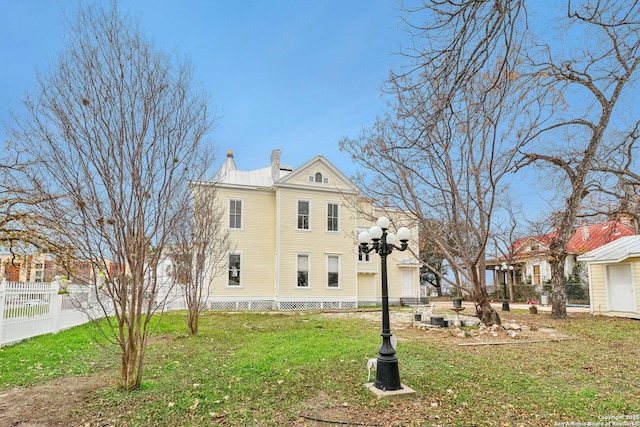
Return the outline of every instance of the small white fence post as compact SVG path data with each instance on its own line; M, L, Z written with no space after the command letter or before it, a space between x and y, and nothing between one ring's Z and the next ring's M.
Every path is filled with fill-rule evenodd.
M4 315L6 304L6 292L7 282L5 277L0 282L0 347L3 341L2 341L4 325Z
M49 313L51 317L52 321L52 333L57 333L60 329L60 320L62 300L62 296L58 292L60 288L60 283L59 276L56 276L55 280L51 282L51 293L49 297Z

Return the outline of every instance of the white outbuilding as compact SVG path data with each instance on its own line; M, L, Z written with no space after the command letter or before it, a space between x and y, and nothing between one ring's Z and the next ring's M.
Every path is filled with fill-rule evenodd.
M583 262L587 264L589 273L590 301L593 313L605 315L635 318L640 319L640 295L638 288L640 281L640 234L621 238L577 257L577 262Z

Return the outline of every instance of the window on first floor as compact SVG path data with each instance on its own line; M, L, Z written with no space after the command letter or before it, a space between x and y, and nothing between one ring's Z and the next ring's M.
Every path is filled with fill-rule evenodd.
M541 284L541 280L540 265L533 265L533 278L532 283L535 285L539 285Z
M337 255L327 255L327 287L334 288L338 288L340 285L340 257Z
M309 258L310 258L308 254L297 254L297 287L309 287Z
M228 259L228 286L241 286L242 269L241 258L241 254L237 253L230 253Z

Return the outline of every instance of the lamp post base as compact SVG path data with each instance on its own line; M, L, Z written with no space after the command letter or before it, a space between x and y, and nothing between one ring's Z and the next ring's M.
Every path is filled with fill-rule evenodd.
M510 311L509 303L508 299L504 299L502 305L502 311Z
M416 391L403 384L401 386L402 388L398 390L388 391L378 389L373 382L365 383L365 387L371 392L379 399L397 399L414 398L416 395Z
M380 357L377 359L375 387L383 391L392 391L401 390L402 386L400 380L398 362L397 358L393 357L393 360L385 360Z

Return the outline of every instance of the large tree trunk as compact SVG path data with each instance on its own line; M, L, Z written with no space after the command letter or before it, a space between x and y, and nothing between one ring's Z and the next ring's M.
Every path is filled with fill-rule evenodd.
M488 326L495 324L501 325L501 320L498 313L491 305L486 289L481 286L475 286L472 290L471 295L476 305L476 314L482 323Z
M554 255L550 263L551 269L551 303L552 307L551 316L555 319L567 318L566 305L566 297L564 264L565 266L566 253L561 253L559 254L552 254Z

